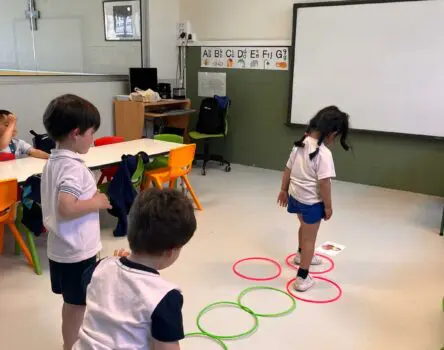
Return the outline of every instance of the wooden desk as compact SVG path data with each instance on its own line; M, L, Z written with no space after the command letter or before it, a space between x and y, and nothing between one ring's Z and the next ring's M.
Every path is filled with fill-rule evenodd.
M87 166L92 169L98 169L108 165L116 164L121 162L121 156L124 154L136 154L142 151L147 153L150 157L153 156L168 154L172 150L183 145L178 144L148 139L140 139L132 141L96 147L91 147L88 153L82 156ZM0 162L0 180L16 178L19 183L25 182L28 177L33 175L42 173L46 160L29 157L10 161Z
M164 100L153 103L149 103L130 101L124 101L114 100L114 112L116 136L124 137L126 141L140 139L143 135L145 118L163 118L165 122L165 126L184 129L184 138L187 139L188 135L188 127L190 116L189 114L177 116L169 116L159 112L160 110L189 109L191 108L191 101L188 99L184 100ZM149 111L155 111L155 113Z

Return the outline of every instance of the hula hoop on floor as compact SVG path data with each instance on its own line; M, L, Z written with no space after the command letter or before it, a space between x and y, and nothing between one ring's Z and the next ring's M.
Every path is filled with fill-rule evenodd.
M193 332L195 333L189 333L185 335L185 338L197 337L201 337L209 339L214 342L221 346L222 349L227 350L228 350L228 348L226 344L221 340L217 338L215 338L207 334L198 332Z
M284 311L278 313L262 314L258 313L254 313L256 316L261 317L279 317L287 315L294 311L296 308L296 301L291 295L284 291L276 288L264 286L259 286L255 287L251 287L244 290L240 293L237 300L239 305L243 308L247 307L242 303L242 298L247 294L255 290L269 290L278 292L289 297L292 303L291 307L288 309Z
M277 278L281 275L282 271L282 268L280 264L276 261L272 259L264 257L248 257L250 258L246 258L239 260L233 264L232 269L233 272L238 276L242 278L247 280L258 281L269 281ZM261 278L251 277L245 275L237 271L237 265L238 265L243 262L248 261L252 261L254 260L265 261L271 263L277 267L278 271L274 276Z
M329 257L325 255L316 253L315 255L319 256L324 259L328 261L330 263L330 267L323 271L310 271L310 274L314 275L318 275L327 273L331 271L335 268L335 264L333 260ZM297 270L300 268L292 262L293 258L297 255L294 253L287 256L286 260L286 264L291 268Z
M254 333L258 329L259 322L258 318L249 308L241 306L238 303L226 301L221 301L210 304L200 311L197 318L197 326L200 331L205 334L213 338L224 340L232 340L242 338ZM213 334L207 331L202 327L201 322L201 318L210 311L219 306L228 306L237 308L251 315L254 319L254 325L248 331L241 333L233 335L219 335Z
M338 295L335 297L330 299L322 300L315 300L303 298L291 291L291 287L293 283L294 283L296 279L295 278L289 281L287 284L286 288L288 293L296 299L302 301L311 303L322 304L331 303L336 301L341 298L342 294L342 290L340 286L335 282L326 278L317 276L315 276L312 278L325 281L329 283L335 287L338 291Z

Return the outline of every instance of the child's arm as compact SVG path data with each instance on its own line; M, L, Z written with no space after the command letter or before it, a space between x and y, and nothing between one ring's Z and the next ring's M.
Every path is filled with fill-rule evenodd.
M183 304L183 297L179 290L171 290L160 302L156 307L151 316L152 323L151 324L151 335L154 350L180 350L179 340L180 342L184 337L182 310Z
M288 192L290 183L290 179L291 171L287 166L284 171L281 184L281 188L280 192L278 196L278 200L277 201L280 206L285 207L287 206L288 202Z
M180 350L180 346L178 342L170 343L161 342L154 339L153 340L153 349L156 350Z
M317 171L319 190L319 194L324 204L325 210L325 214L324 219L329 220L332 216L333 212L332 207L331 184L331 179L336 176L332 153L326 149L320 149L318 157L318 164Z
M331 179L329 178L324 178L326 179L319 180L319 189L321 198L323 201L325 208L325 220L329 220L331 217L333 212L332 209L331 187Z
M8 125L4 133L0 137L0 149L4 149L4 148L8 147L13 137L14 131L16 127L16 117L12 114L7 117L7 121Z
M286 167L283 174L281 186L281 191L287 192L288 194L289 184L290 186L290 181L291 169L290 169L287 167Z
M287 207L288 203L288 194L291 178L291 170L293 166L295 160L297 149L297 147L293 147L293 148L286 164L281 183L281 187L280 194L279 192L277 203L282 207Z
M29 156L36 158L44 159L48 159L49 158L49 154L41 150L35 149L36 148L31 148L28 152Z
M110 209L112 208L108 199L106 195L101 193L96 193L91 199L87 200L80 200L75 196L71 194L64 192L59 192L58 197L58 210L61 217L67 220L72 220L80 217L92 212L102 209Z

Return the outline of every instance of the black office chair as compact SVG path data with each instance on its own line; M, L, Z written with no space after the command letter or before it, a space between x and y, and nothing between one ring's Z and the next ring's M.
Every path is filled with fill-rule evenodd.
M200 141L203 142L204 151L203 154L198 154L195 156L195 160L203 160L202 168L201 173L204 177L206 174L206 167L208 162L212 161L219 162L221 166L225 166L225 171L230 173L231 169L231 164L224 156L216 154L211 154L210 148L211 140L215 139L219 139L223 138L225 147L225 155L226 153L226 139L228 131L228 116L229 108L232 102L226 97L220 97L216 96L213 98L217 100L221 103L220 108L224 110L222 112L223 126L223 131L218 133L207 133L199 131L193 131L189 132L189 136L197 143ZM201 107L201 112L199 113L198 130L200 124L202 126L201 119L206 117L205 113L203 113ZM205 100L201 102L204 104Z

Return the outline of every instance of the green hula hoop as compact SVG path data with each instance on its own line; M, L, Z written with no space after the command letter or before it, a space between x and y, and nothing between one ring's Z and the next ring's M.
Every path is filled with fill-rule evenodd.
M189 333L185 335L185 338L196 337L203 337L211 340L220 345L222 349L227 350L228 350L228 348L225 343L221 340L204 333L195 332L193 333Z
M240 305L238 303L225 301L216 302L211 304L207 306L198 314L197 321L197 326L201 332L213 338L221 340L232 340L245 337L253 333L257 330L259 324L259 320L257 316L248 308ZM245 332L234 335L216 335L209 332L204 329L201 324L201 318L208 312L220 305L230 306L235 307L251 315L254 319L254 324L252 328Z
M271 314L265 314L255 313L253 314L259 317L279 317L287 315L294 311L296 308L296 300L290 295L284 291L276 288L264 286L255 286L246 289L241 292L238 297L237 301L241 308L246 308L246 307L242 302L242 298L247 294L252 291L257 290L270 290L278 292L287 296L288 296L292 303L291 307L288 309L282 312Z

